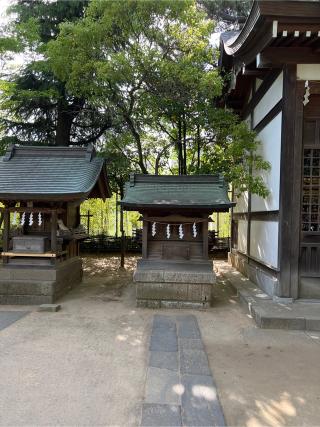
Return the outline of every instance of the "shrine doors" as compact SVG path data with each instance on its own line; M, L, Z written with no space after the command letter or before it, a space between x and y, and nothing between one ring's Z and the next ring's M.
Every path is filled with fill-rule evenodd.
M309 103L304 107L303 120L302 174L301 214L300 239L299 278L299 298L320 298L320 94L314 94L310 96Z

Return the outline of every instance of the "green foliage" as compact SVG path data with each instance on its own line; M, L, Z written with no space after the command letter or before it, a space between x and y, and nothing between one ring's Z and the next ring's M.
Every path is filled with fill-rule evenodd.
M2 140L6 145L9 138L23 143L76 144L95 142L101 153L108 158L108 170L114 190L122 195L124 183L132 171L146 173L223 173L228 181L240 192L248 189L264 197L269 193L259 172L268 171L269 166L258 153L258 143L253 133L234 115L217 107L224 83L217 69L218 51L209 43L215 24L198 6L195 0L145 0L91 0L86 8L87 2L34 0L31 4L25 0L19 0L14 10L17 16L10 35L15 37L16 43L12 48L20 49L32 56L23 69L3 83L0 102L1 113L0 128L5 136ZM219 2L223 11L229 8L229 2Z
M111 124L112 118L112 111L98 110L84 98L79 98L66 90L65 84L54 75L46 56L48 42L55 39L59 33L59 25L63 22L75 22L83 16L89 0L35 0L31 1L19 0L9 8L8 13L13 15L13 19L10 25L2 29L0 40L0 55L7 59L15 52L20 52L24 57L24 65L13 72L4 73L2 77L3 82L0 103L0 127L3 131L3 136L0 142L0 146L5 147L8 141L8 136L14 135L14 141L23 144L49 144L64 145L73 144L80 145L96 141Z
M219 22L219 30L236 29L243 25L246 19L249 14L253 1L254 0L198 0L199 6L207 13L210 18L215 20Z
M90 210L90 214L93 215L90 219L90 235L105 234L109 236L120 235L120 213L119 206L117 209L117 199L115 193L111 198L104 201L100 199L90 199L81 204L81 215L83 215L81 221L83 225L87 226L87 219L85 216ZM140 214L136 212L124 212L124 230L126 236L132 236L133 229L141 228L141 221L139 221Z

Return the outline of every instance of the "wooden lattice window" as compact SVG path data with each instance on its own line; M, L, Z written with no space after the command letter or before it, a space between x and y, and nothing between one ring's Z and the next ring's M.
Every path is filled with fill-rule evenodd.
M320 232L320 148L304 148L303 169L303 183L302 206L302 232L312 232L310 233Z

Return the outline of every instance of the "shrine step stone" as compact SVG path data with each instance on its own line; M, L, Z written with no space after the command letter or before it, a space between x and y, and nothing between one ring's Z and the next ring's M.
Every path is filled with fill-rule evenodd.
M59 304L43 304L39 306L38 311L43 312L56 312L60 310L61 309L61 305Z

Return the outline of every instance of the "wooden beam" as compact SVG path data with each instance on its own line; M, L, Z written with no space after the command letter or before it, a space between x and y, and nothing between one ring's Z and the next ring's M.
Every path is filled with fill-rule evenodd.
M319 31L320 25L315 23L279 23L278 28L278 33L280 32L287 31L287 33L293 33L297 32L301 34L304 33L316 33Z
M267 69L248 69L245 65L242 69L242 75L245 76L261 77L265 77L269 70Z
M262 98L277 78L281 72L281 69L277 69L269 72L266 76L263 82L254 94L252 98L245 108L244 109L241 115L242 119L246 119L248 116L254 109L258 104Z
M258 133L272 121L280 112L282 110L283 100L281 99L266 115L254 128L253 130Z
M61 252L58 254L49 252L43 253L30 253L15 252L9 251L7 252L5 251L1 253L3 255L1 256L12 257L32 257L51 258L55 258L59 255L62 255L66 253L66 251Z
M307 63L316 64L320 63L320 58L319 54L315 52L312 48L306 47L268 47L262 52L257 55L257 68L270 68L275 65L278 66L282 64L295 64L300 63L304 64Z
M35 207L12 207L10 208L0 208L0 211L4 212L6 211L10 212L14 212L23 213L23 212L30 213L38 212L51 214L53 212L59 213L57 214L63 213L67 210L59 208Z
M279 218L279 211L275 210L271 211L251 211L251 220L254 221L277 221ZM239 220L248 220L248 212L239 213L234 211L233 215L234 219Z

